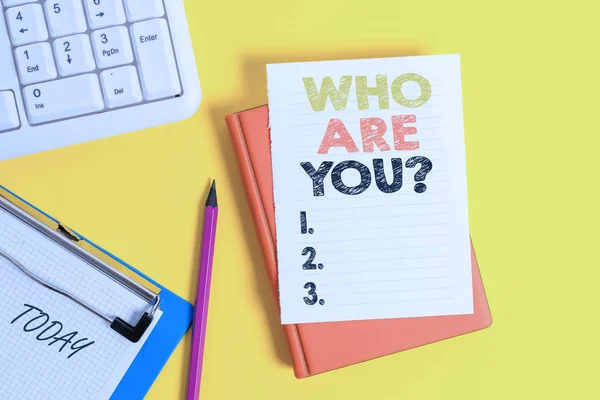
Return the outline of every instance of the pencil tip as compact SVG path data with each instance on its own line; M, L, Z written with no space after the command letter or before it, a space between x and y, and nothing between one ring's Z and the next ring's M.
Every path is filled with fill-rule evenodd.
M216 182L214 179L206 202L206 206L208 206L217 207L218 205L217 201L216 186Z

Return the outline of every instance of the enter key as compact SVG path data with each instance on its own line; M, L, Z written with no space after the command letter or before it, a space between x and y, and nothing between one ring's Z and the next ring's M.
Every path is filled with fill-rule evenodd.
M158 18L137 23L131 25L131 34L136 56L138 63L143 95L146 100L155 100L170 97L181 94L181 87L178 74L168 26L166 20L162 18Z

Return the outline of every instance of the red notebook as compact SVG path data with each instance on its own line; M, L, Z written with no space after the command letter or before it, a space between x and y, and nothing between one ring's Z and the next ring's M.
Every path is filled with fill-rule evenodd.
M489 327L492 320L474 251L471 244L474 305L474 314L449 316L302 324L283 325L292 357L296 378L303 378L364 361L420 346ZM268 106L264 106L227 116L226 119L238 161L244 185L257 231L274 296L278 304L278 281L270 141L270 133L268 127Z

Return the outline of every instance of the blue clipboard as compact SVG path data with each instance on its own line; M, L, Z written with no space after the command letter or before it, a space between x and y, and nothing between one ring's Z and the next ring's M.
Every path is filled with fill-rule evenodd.
M126 400L143 399L162 369L190 326L193 318L193 306L188 302L136 269L76 232L64 226L60 222L4 187L0 185L0 195L48 226L51 223L62 228L66 228L67 232L77 237L81 247L104 259L109 258L113 263L128 269L130 278L133 275L151 284L159 290L161 299L160 308L163 314L112 395L110 400Z

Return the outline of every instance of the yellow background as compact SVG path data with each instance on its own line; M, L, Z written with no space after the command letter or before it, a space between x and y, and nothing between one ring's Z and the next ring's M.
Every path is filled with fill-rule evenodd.
M1 163L0 182L145 272L190 301L194 299L201 209L211 177L218 180L220 216L202 392L202 400L255 399L317 400L324 399L599 399L598 377L598 225L598 175L600 65L596 1L510 0L499 2L460 0L382 1L316 0L185 1L204 95L201 109L189 121ZM490 329L303 380L295 380L263 268L263 264L223 119L228 113L266 103L265 63L274 62L448 53L461 53L462 64L471 230L494 320ZM184 398L190 340L187 334L151 390L147 399Z

